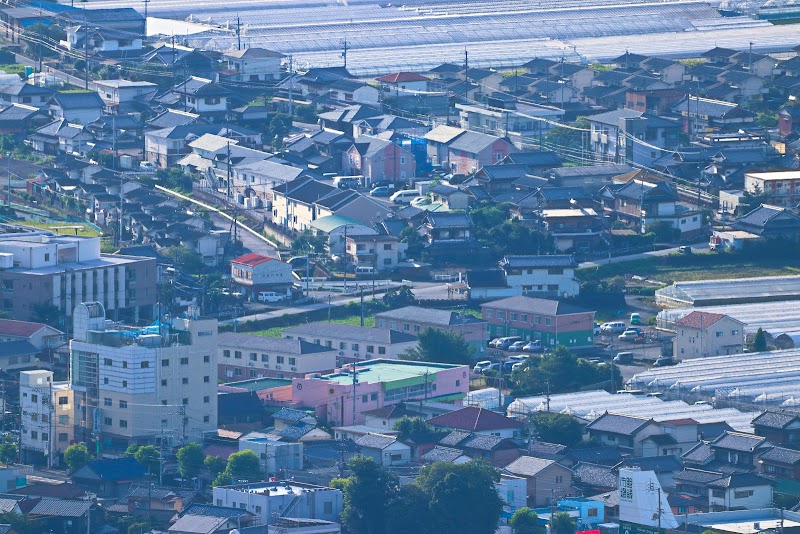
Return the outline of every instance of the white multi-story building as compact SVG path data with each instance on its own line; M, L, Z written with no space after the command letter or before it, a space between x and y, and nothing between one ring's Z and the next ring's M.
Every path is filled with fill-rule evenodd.
M723 314L695 310L676 322L676 336L674 342L674 357L680 360L694 358L743 353L745 338L745 323Z
M337 521L342 509L342 494L341 490L310 484L285 481L281 482L264 482L215 487L213 491L214 505L243 509L254 514L265 524L270 524L282 517L309 519L320 519L328 521Z
M259 456L261 466L265 476L277 476L281 470L285 476L286 470L303 471L303 453L304 447L302 443L283 442L256 435L251 437L243 437L238 441L239 451L250 450Z
M304 377L306 374L331 372L336 368L338 349L295 339L274 338L238 333L227 332L219 335L218 346L216 353L216 361L218 368L218 375L223 379L239 380L265 377L284 378Z
M73 395L68 382L53 382L53 371L41 370L33 370L20 372L20 395L21 417L20 452L22 463L46 463L58 466L60 454L74 441Z
M171 444L201 439L203 432L217 428L217 371L214 359L217 343L217 320L174 318L141 329L116 325L107 328L103 306L97 302L81 304L75 308L74 337L70 345L70 366L71 384L76 396L76 423L102 440L102 448L124 449L132 442L154 442L164 438ZM88 439L87 435L77 437L84 442Z

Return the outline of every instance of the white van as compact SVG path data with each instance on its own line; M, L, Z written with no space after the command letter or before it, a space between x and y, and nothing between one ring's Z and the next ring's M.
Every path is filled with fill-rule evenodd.
M358 266L355 270L355 274L360 275L371 275L375 273L375 269L371 266Z
M261 302L266 302L271 303L280 302L286 299L286 295L282 295L275 292L269 291L263 291L258 293L258 300Z
M409 204L413 199L419 196L419 192L416 190L400 190L391 195L390 199L393 203L401 205Z

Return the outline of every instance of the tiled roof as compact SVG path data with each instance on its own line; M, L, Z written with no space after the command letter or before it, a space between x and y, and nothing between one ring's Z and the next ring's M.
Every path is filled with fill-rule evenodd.
M397 438L378 434L366 434L357 439L354 443L360 447L382 450L397 442Z
M316 428L314 424L301 423L284 427L280 432L280 438L286 440L295 441L299 440L304 436Z
M440 440L439 444L446 446L466 448L488 451L494 450L498 445L509 440L496 436L492 436L463 431L459 430L455 430Z
M600 488L617 488L617 476L612 467L603 465L582 462L573 466L572 470L575 476L581 483Z
M27 340L18 340L16 341L8 341L0 343L0 356L7 356L30 355L37 354L40 350Z
M411 418L420 417L424 414L408 409L404 404L393 404L395 405L390 405L380 408L363 412L366 415L381 418L400 418L406 416Z
M458 449L436 445L435 447L419 457L422 462L453 462L458 458L464 456L464 453Z
M105 459L90 461L85 466L101 479L108 481L118 481L138 479L144 477L146 473L145 469L139 462L132 458L124 457L123 458ZM83 470L79 469L76 474Z
M728 476L709 483L708 486L714 488L731 488L751 486L771 485L771 481L768 479L752 473L734 473Z
M413 72L399 72L380 77L375 80L387 83L411 82L422 81L429 81L429 78L426 77Z
M228 522L229 518L209 516L203 516L187 514L177 520L168 530L168 532L175 532L197 534L210 534L216 532Z
M677 440L673 436L669 434L654 434L649 436L644 440L648 440L658 445L667 445L676 444Z
M242 256L232 259L231 263L246 265L252 267L266 262L276 260L273 258L255 253L249 253Z
M52 499L44 498L36 504L30 512L31 515L38 516L61 517L81 517L87 513L93 504L92 501L84 500L74 500Z
M513 428L520 428L523 426L521 422L507 417L496 412L478 407L469 406L461 409L432 418L427 421L431 426L449 428L472 431L480 431L495 430Z
M673 479L677 482L685 482L687 483L704 485L712 481L722 478L723 474L720 472L689 468L685 468L685 469L673 475Z
M4 335L24 337L29 337L47 326L41 323L4 319L0 319L0 335Z
M533 456L544 458L550 458L563 455L568 449L565 445L538 441L531 441L528 446L528 452Z
M623 460L622 465L629 467L637 467L644 471L654 471L658 473L671 472L675 472L681 470L683 466L679 460L672 455L661 456L639 457L630 457Z
M709 444L712 448L716 447L744 452L753 452L758 448L768 443L764 437L737 432L731 432L729 431L724 433Z
M246 515L253 515L249 512L237 508L209 505L211 504L204 504L194 503L183 511L188 515L192 515L209 516L225 518L234 518Z
M766 411L758 416L752 421L752 425L766 427L776 429L782 429L798 419L798 415L784 412Z
M472 227L472 220L468 213L464 212L429 212L426 216L426 221L434 228L453 228Z
M652 421L652 419L627 415L617 414L607 412L590 423L586 428L587 430L611 433L629 436L633 435Z
M676 322L676 326L689 327L687 328L701 329L709 327L728 316L724 314L700 311L693 311Z
M551 255L547 256L527 255L506 255L500 263L500 267L519 268L553 268L555 267L568 268L576 267L576 263L572 255Z
M798 451L781 447L775 447L760 455L759 459L767 462L778 463L788 465L795 465L800 463L800 451Z
M521 456L506 466L504 470L512 474L521 476L530 477L535 476L541 471L555 463L553 460L534 457L532 456Z
M281 420L283 421L298 422L307 417L312 417L311 415L303 411L284 407L273 415L273 419Z
M682 455L681 457L684 461L703 464L715 455L707 442L700 442Z
M0 498L0 514L4 514L6 513L13 512L17 505L18 500L14 499L10 499Z

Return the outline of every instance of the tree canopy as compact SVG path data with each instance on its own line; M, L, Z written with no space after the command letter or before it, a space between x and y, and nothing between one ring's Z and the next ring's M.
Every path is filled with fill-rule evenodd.
M509 520L509 525L512 529L512 534L544 534L545 530L544 526L540 524L538 516L534 511L527 507L522 507L514 512L512 516Z
M546 412L537 412L533 417L533 424L535 433L538 440L551 443L557 443L571 447L582 441L582 434L583 430L580 424L572 417L566 414Z
M227 466L225 472L234 480L247 480L249 481L261 479L261 470L258 456L251 450L244 450L229 455Z
M391 502L396 498L399 486L398 478L379 466L373 459L359 455L347 462L351 473L344 487L343 504L343 511L341 515L341 523L351 534L382 534L388 531L386 518L387 504Z
M550 534L575 534L576 530L576 523L567 512L556 512L552 517L550 523Z
M473 347L466 342L460 333L428 327L418 334L418 345L401 354L403 359L418 361L422 361L453 364L469 364L474 351Z
M73 472L82 467L89 461L89 453L85 444L81 443L76 443L67 447L64 452L64 460L71 472Z
M412 435L429 433L433 432L433 428L421 417L414 417L402 416L393 426L393 430L399 431L399 439L405 439Z
M604 384L612 385L612 375L616 384L621 383L621 376L618 367L592 363L583 358L579 358L564 347L559 346L551 353L544 354L541 359L533 358L528 366L523 369L514 371L512 378L516 384L513 389L514 395L531 394L537 394L549 389L552 393L571 392L590 385L605 387Z
M406 306L413 304L416 298L408 285L403 285L399 287L389 289L382 298L384 304L394 308Z
M180 448L176 454L179 466L181 476L185 478L192 478L199 475L204 465L205 457L201 447L198 443L192 442Z

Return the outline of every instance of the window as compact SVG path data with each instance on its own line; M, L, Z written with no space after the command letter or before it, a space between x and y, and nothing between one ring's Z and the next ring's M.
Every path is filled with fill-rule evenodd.
M261 362L268 362L269 360L269 356L266 354L261 354Z
M545 325L551 325L552 323L552 319L550 317L546 317L545 320Z
M210 381L210 377L208 376L204 376L204 380L203 378L204 383L209 383Z
M109 417L105 417L104 420L104 424L107 426L111 426L113 423L112 419Z
M725 493L724 490L721 490L715 489L713 490L712 491L712 497L717 498L723 498L725 497Z
M128 367L128 363L127 361L123 361L122 364L122 368L126 369Z
M324 502L323 505L323 510L325 514L332 514L332 502Z
M588 511L588 517L597 517L598 515L598 508L590 508Z
M183 377L182 380L182 384L184 385L188 385L188 377Z
M386 353L386 348L382 346L379 346L378 349L378 354L381 355L385 355Z
M366 352L372 354L370 353L374 353L375 349L374 345L367 345L366 348Z
M413 328L413 330L415 333L419 333L421 329L420 325L414 325Z
M289 365L296 365L296 358L294 357L289 357L288 361Z
M505 313L501 311L497 311L496 314L496 318L501 320L505 318Z
M182 404L184 405L188 405L189 401L189 399L187 398L183 398L182 400Z
M262 510L262 507L257 505L255 507L255 512L256 514L260 514Z
M67 415L59 415L58 420L58 422L60 425L64 425L68 424L69 420L69 416Z
M724 333L723 331L716 331L714 336L718 338L723 337Z
M734 498L737 499L742 499L751 497L754 493L754 490L738 490L734 492Z
M535 319L535 324L541 324L541 316L536 316Z
M112 399L110 398L104 398L104 406L112 406Z
M354 342L351 346L351 347L353 351L358 351L359 349L359 344L355 343Z
M516 321L517 319L517 313L512 312L511 314L510 312L510 320Z
M148 361L144 361L140 363L140 367L143 368L149 368L149 363Z
M38 439L38 432L36 431L31 431L31 435L30 433L32 439Z
M226 350L228 349L224 350L223 351L223 357L228 358L230 358L230 350Z
M208 355L204 355L203 358L203 362L206 363L210 363L210 356Z
M378 393L376 392L374 392L370 394L370 400L375 401L379 400L378 399Z
M187 357L181 357L180 360L180 365L188 365L189 363L189 358Z
M162 379L161 381L161 385L162 387L166 387L168 383L167 379Z
M529 322L528 321L528 314L521 314L521 321L525 323Z
M240 351L235 351L234 354L234 358L237 359L241 359L242 357L242 352Z
M731 330L731 336L735 336L739 335L739 332L741 332L737 329L735 329Z
M32 421L38 421L38 414L36 413L32 413L30 416Z
M66 433L59 433L58 437L58 441L61 442L66 442L68 439L68 434Z
M210 416L206 415L203 417L203 421L206 423L208 423L210 420Z
M368 395L362 395L362 403L364 403L368 402Z
M485 314L487 318L493 318L493 314L494 315L492 310L486 310Z
M128 423L127 420L124 420L120 419L119 424L120 427L122 428L126 428L128 427Z
M276 362L279 364L283 364L285 360L285 357L283 356L277 356L276 358Z
M128 405L127 401L123 400L120 400L119 403L119 408L127 409Z
M104 366L113 366L113 360L109 358L104 358L103 362Z
M256 353L250 353L249 356L250 361L257 361L258 357L258 354Z
M162 359L161 365L163 366L161 367L168 367L169 365L169 359Z
M210 397L208 396L204 396L203 401L205 403L209 403L210 401Z

